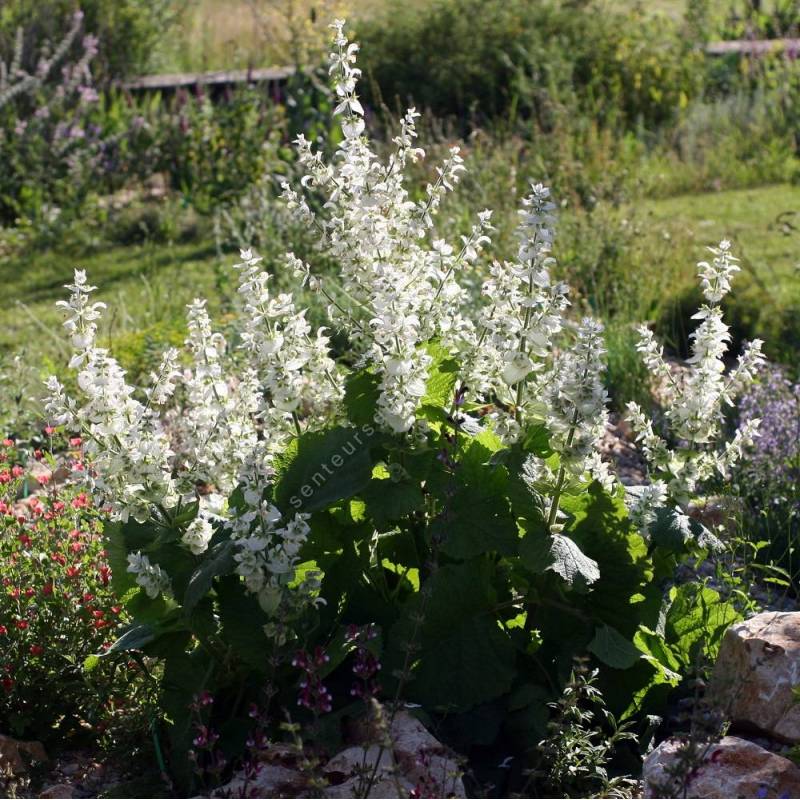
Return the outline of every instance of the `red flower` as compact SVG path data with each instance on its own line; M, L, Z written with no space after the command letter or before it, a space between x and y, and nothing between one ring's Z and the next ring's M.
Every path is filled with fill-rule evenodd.
M101 619L105 616L103 611L98 609L99 610L96 610L92 611L92 616L96 619Z
M104 586L107 586L109 582L110 569L106 566L99 567L99 573L101 581Z
M27 588L24 593L26 597L30 598L30 597L34 596L35 592L35 590L31 588Z
M10 474L7 470L3 470L0 474L0 484L6 484L10 482L11 478Z
M66 573L67 577L72 578L78 577L80 574L80 566L71 566L66 568Z
M20 620L16 622L16 627L20 630L25 630L29 627L29 623L24 620Z
M111 607L111 610L113 614L117 615L121 612L122 608L121 606L117 605Z
M96 619L93 623L93 627L98 630L109 626L110 624L109 622L104 620Z
M62 566L66 566L66 561L65 557L61 554L56 552L51 554L51 560L58 563Z
M82 598L84 603L86 603L90 602L94 599L94 595L90 593L85 593Z
M53 513L60 514L66 508L64 501L55 501L52 506Z
M15 587L16 588L9 589L8 594L8 595L14 599L15 599L19 598L20 594L20 589Z
M6 438L1 441L3 442L2 443L3 447L12 447L14 446L14 442L11 438Z
M0 514L4 514L4 515L9 513L9 507L5 502L1 501L0 502Z
M0 683L5 691L10 692L14 685L14 681L9 677L4 677Z
M83 545L81 543L77 542L73 542L70 546L70 551L73 553L79 553L83 549Z
M49 582L42 587L42 592L45 596L49 596L53 594L53 584Z
M18 540L26 547L30 547L32 543L31 539L28 535L23 533L18 536Z
M33 454L35 459L40 461L43 457L43 451L40 449L36 449Z
M19 478L25 473L22 467L18 465L14 465L11 470L11 473L14 478Z
M69 438L69 445L76 448L81 446L82 440L80 436L78 436Z
M31 655L36 656L40 656L44 653L44 648L38 645L30 645L30 651Z
M76 509L88 507L90 503L89 499L85 493L80 493L73 499L71 503L72 507Z
M7 635L8 632L6 626L2 625L0 625L0 635Z
M36 476L36 480L39 485L42 486L46 485L50 480L50 474L41 474Z

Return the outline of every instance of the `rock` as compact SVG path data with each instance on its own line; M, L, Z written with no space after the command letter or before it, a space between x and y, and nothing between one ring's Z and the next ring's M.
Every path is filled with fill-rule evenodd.
M43 745L37 741L19 741L7 736L0 734L0 774L8 770L16 776L27 774L29 765L46 762L48 758Z
M73 798L74 790L72 786L65 784L56 784L47 787L40 792L39 798L48 798L54 800L60 798Z
M321 772L328 785L323 788L312 785L312 775L305 773L297 766L298 756L296 748L271 745L258 755L262 765L258 775L247 780L241 772L214 794L220 797L307 797L350 798L354 797L393 798L400 796L467 797L456 757L430 733L420 721L401 710L391 724L391 746L380 747L381 733L375 725L364 725L361 745L351 746L338 753L325 764Z
M781 741L800 744L800 707L792 689L800 684L800 612L765 612L729 628L724 637L712 678L711 697L720 710L737 727L755 729Z
M248 778L241 774L237 774L229 783L214 792L216 797L258 797L262 798L281 797L302 797L308 784L308 778L300 772L277 764L263 764L254 777Z
M324 790L325 797L338 798L366 797L375 798L389 798L408 795L414 790L414 784L407 780L396 767L392 752L377 745L366 747L350 747L338 754L328 762L324 769L325 774L331 785Z
M645 759L643 770L644 797L733 798L761 798L800 797L800 768L788 759L767 750L752 742L740 738L727 736L717 743L701 747L701 763L693 768L684 786L682 777L675 778L673 770L680 769L681 741L668 739L652 751Z
M390 758L386 780L392 784L384 788L394 797L397 793L397 784L391 771L392 758L396 766L396 773L400 778L402 787L414 789L425 796L450 797L467 797L461 776L463 771L460 767L453 753L433 736L419 720L405 711L399 711L395 716L390 729L391 753L385 749L382 758ZM356 759L356 752L363 758L365 745L381 740L381 735L374 724L365 730L363 746L348 749L348 758ZM385 796L376 792L383 791L376 783L369 796L378 797ZM367 752L380 749L373 744L369 747ZM377 763L376 757L372 756L372 766ZM382 762L379 769L385 769Z

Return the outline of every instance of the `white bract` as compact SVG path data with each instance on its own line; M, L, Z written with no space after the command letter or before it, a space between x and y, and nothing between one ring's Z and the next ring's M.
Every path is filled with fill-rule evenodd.
M729 241L722 241L718 248L708 248L715 256L712 263L699 262L698 271L706 303L693 317L701 322L690 338L692 351L682 381L676 379L651 331L645 327L640 328L639 349L649 370L670 387L665 417L672 446L655 431L654 425L635 402L628 405L628 418L636 432L653 478L663 483L670 498L681 507L686 508L700 483L717 473L725 478L730 467L741 457L743 448L751 443L758 430L758 419L739 429L733 439L720 449L716 444L721 437L724 407L732 405L744 387L750 383L763 359L760 340L756 339L747 346L732 371L726 375L724 361L730 339L729 327L724 322L720 302L730 289L732 277L737 270ZM629 501L633 513L641 516L641 498Z

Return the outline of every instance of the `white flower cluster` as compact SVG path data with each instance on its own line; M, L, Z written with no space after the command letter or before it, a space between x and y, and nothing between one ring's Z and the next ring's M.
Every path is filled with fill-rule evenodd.
M606 407L608 396L601 380L605 365L604 360L605 351L602 325L591 318L585 318L578 328L574 344L556 359L554 373L545 391L547 410L547 423L551 436L551 446L561 454L562 462L572 474L578 477L588 468L587 459L592 458L591 468L605 484L610 485L607 471L594 459L596 446L606 427L608 416Z
M208 548L209 543L215 533L211 522L202 515L198 515L188 526L181 539L182 543L189 549L192 554L198 556L203 554Z
M542 372L550 359L554 336L563 328L563 314L568 305L566 284L551 280L550 269L554 262L550 254L554 237L555 207L549 198L549 190L541 184L532 184L530 195L523 200L517 234L520 243L517 262L494 262L490 268L490 277L483 283L482 294L487 302L480 312L479 327L481 332L475 344L475 356L466 380L479 396L493 396L499 400L500 410L495 415L496 424L504 439L512 442L519 433L518 420L528 396L538 394L534 387L525 394L525 383ZM533 382L535 388L547 380Z
M74 350L69 366L77 371L77 385L84 398L83 406L68 396L56 377L48 378L49 399L45 409L54 421L81 428L86 434L85 455L91 464L95 491L124 519L131 515L139 519L147 518L153 505L172 506L178 499L171 472L172 451L153 409L134 398L134 388L126 382L124 371L107 350L96 346L97 326L105 304L91 302L91 294L96 288L88 284L84 270L75 270L73 283L67 286L71 293L69 301L59 301L58 306L66 312L65 326Z
M127 572L136 575L136 584L143 588L149 598L154 599L162 594L171 595L171 583L168 577L159 565L151 563L148 557L138 551L128 555L128 565Z
M280 526L283 516L277 508L259 500L257 505L253 504L247 512L235 521L242 530L255 530L252 534L243 536L240 540L240 549L234 557L237 563L236 571L243 579L249 591L257 595L261 606L268 613L273 613L285 595L285 588L294 578L298 555L310 532L307 514L297 514Z
M436 337L455 351L474 338L474 325L460 310L466 306L466 294L455 276L464 265L474 262L489 238L485 235L491 228L489 212L483 212L458 249L439 239L427 244L426 237L444 195L453 189L464 169L457 147L452 149L446 162L438 168L436 181L427 187L425 200L414 203L404 185L404 172L408 159L415 161L425 153L414 146L416 110L410 109L402 120L400 134L393 140L397 148L385 164L380 162L364 137L363 109L355 91L360 71L353 66L358 48L343 33L343 22L337 20L330 68L339 101L336 112L341 118L344 137L332 164L327 166L302 135L296 140L300 164L307 170L301 186L326 193L326 218L314 216L302 194L284 184L284 198L303 220L318 227L323 247L341 267L341 286L311 275L313 283L331 302L331 309L347 314L354 343L362 345L364 362L372 365L380 378L380 398L375 418L384 427L395 432L406 432L413 426L416 410L424 394L430 358L421 345ZM351 308L344 310L336 297L346 297Z
M742 450L757 435L758 421L746 426L720 451L715 444L720 438L724 407L732 405L737 395L753 380L756 369L763 361L760 340L755 340L745 349L733 370L726 376L724 359L731 338L719 303L730 290L732 276L738 271L729 241L722 241L718 248L709 248L715 257L711 263L699 262L698 267L703 292L707 302L693 317L701 322L691 336L691 355L687 362L687 373L680 383L675 380L651 331L644 327L640 329L639 349L649 370L672 387L665 414L670 436L677 444L673 447L655 432L653 424L635 402L628 405L628 418L636 432L653 478L663 483L670 498L682 507L686 507L699 482L709 479L715 473L725 476L733 463L741 457ZM628 500L632 512L640 516L641 497Z

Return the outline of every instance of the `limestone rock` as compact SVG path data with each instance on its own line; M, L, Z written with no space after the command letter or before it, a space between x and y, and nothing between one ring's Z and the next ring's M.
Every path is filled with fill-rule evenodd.
M238 774L228 783L216 791L214 795L218 797L257 797L261 798L302 797L308 784L308 780L304 774L297 770L277 764L263 764L255 776L249 778L242 774Z
M671 796L694 798L763 798L800 797L800 768L788 759L769 751L754 743L740 738L728 736L717 743L707 746L700 765L692 770L684 786L682 779L676 779L669 771L679 763L680 741L668 739L652 751L645 760L643 769L644 797L649 798Z
M51 800L74 798L74 791L73 787L67 784L55 784L47 787L40 792L39 798Z
M39 741L19 741L7 736L0 734L0 773L8 771L17 776L27 774L29 764L45 762L48 760L44 747Z
M800 612L765 612L729 628L722 643L712 679L712 698L719 709L738 727L751 728L784 742L800 743L800 706L794 697L793 688L800 685Z

